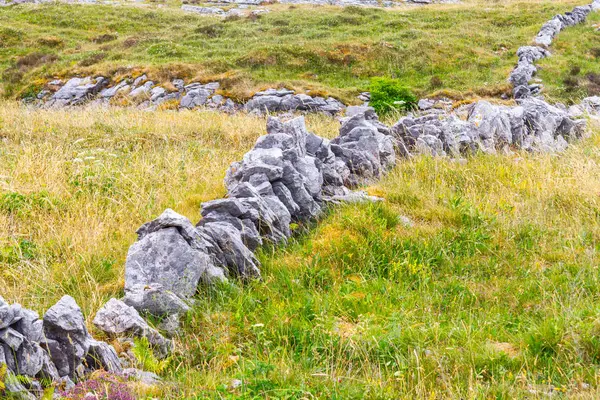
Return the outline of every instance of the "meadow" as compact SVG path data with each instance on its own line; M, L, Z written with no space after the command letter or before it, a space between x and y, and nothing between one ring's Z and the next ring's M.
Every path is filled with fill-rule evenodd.
M314 94L329 94L347 102L356 102L355 95L368 89L371 77L380 76L398 79L422 96L438 92L460 99L475 96L497 96L511 91L505 79L515 63L517 47L531 43L541 25L555 14L565 12L580 4L578 0L546 1L489 1L468 0L457 5L436 5L425 7L402 7L391 10L382 9L273 5L271 13L257 17L229 18L208 17L185 13L174 6L158 7L46 4L4 8L0 14L0 87L5 97L20 98L37 94L44 84L55 78L100 74L113 78L145 72L156 82L166 84L174 78L207 82L215 79L221 81L223 94L239 99L246 99L259 89L280 85ZM574 29L559 48L568 54L568 62L554 63L548 81L552 95L565 102L573 99L574 95L559 90L574 65L579 65L582 74L599 73L597 36L590 26L600 21L596 12L584 26Z
M560 155L493 155L472 157L466 164L425 157L400 162L394 172L367 190L386 199L383 205L350 205L332 209L317 226L299 227L297 237L287 248L266 248L261 251L263 281L203 289L176 342L176 351L168 363L147 364L174 384L165 386L160 398L487 398L524 397L553 391L584 398L596 397L600 336L598 254L599 245L600 137L596 134ZM264 129L264 119L242 115L230 117L215 113L158 111L150 114L124 109L52 111L29 110L10 102L0 106L2 149L0 153L0 283L5 297L42 312L64 294L74 295L89 321L104 301L122 292L124 258L138 226L169 207L197 221L200 202L224 195L221 179L228 164L242 155ZM309 116L308 129L329 136L336 135L338 122L321 116ZM226 389L235 378L245 383L236 389Z
M262 280L203 287L175 342L175 351L167 361L143 360L144 368L161 374L166 384L146 392L148 398L183 399L383 399L600 398L600 273L600 125L590 121L591 136L558 155L521 153L471 156L465 163L423 156L401 161L387 177L363 189L386 200L381 204L333 206L320 222L296 227L296 235L286 248L261 248ZM27 107L14 100L36 90L47 78L96 73L119 75L144 71L166 81L176 76L204 80L222 78L225 90L242 98L258 88L276 84L328 92L350 101L375 76L398 77L419 94L436 92L467 99L507 91L506 78L515 61L516 48L531 41L543 21L580 3L569 0L557 2L483 2L388 11L347 8L273 6L276 11L256 19L216 19L185 14L170 5L165 8L47 5L3 8L0 13L0 84L7 99L0 103L0 295L41 313L65 294L73 296L82 308L91 331L94 314L107 299L122 295L125 256L138 227L169 207L197 222L202 202L224 196L222 180L229 164L241 157L265 131L266 118L243 114L228 115L205 111L142 111L132 108L42 110ZM592 28L600 19L596 12L585 25L563 32L554 44L553 57L540 63L549 98L569 103L596 90L589 76L598 73L597 33ZM336 137L340 122L322 115L307 115L307 129L325 137ZM390 125L398 118L394 114L383 119Z

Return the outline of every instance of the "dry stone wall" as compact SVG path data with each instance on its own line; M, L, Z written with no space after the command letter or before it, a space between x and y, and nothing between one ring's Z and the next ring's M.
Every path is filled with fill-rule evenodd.
M556 16L544 24L535 39L533 46L523 46L517 51L518 63L514 70L510 74L509 80L513 87L513 97L516 99L522 99L537 95L541 92L542 85L529 83L537 72L536 62L551 55L548 48L552 43L555 37L564 29L584 22L592 11L600 10L600 0L594 0L590 5L576 7L570 12Z

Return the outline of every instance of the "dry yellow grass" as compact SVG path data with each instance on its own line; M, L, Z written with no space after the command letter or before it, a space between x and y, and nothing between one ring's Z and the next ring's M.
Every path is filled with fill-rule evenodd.
M222 179L229 164L242 156L265 131L265 119L241 114L233 116L210 112L143 112L133 109L105 109L39 110L27 109L14 103L1 103L0 108L0 284L3 297L42 312L65 293L75 297L89 319L107 298L122 291L124 262L128 247L135 239L135 229L169 207L197 222L201 202L221 197L225 194ZM313 115L308 120L308 127L322 134L335 134L338 121Z

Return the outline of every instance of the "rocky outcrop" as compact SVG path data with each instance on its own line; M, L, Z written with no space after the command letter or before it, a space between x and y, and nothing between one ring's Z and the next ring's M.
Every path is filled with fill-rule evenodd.
M96 369L104 369L111 372L122 372L121 362L114 348L108 344L93 339L87 330L81 310L71 296L64 296L61 300L48 310L41 320L35 311L25 309L18 304L9 304L0 297L0 364L6 364L9 371L6 388L9 393L24 399L40 397L42 388L39 381L62 382L69 382L83 378L86 373ZM29 378L28 388L22 385L17 375Z
M239 5L238 7L229 9L227 10L223 8L217 7L197 6L184 4L180 7L183 11L207 16L232 17L257 16L265 14L270 12L270 10L263 8L258 8L250 10L247 5Z
M584 22L591 11L600 9L600 0L594 0L594 2L588 5L575 7L571 12L556 16L544 24L534 40L534 46L523 46L517 51L518 61L517 65L510 74L509 81L513 87L513 97L516 99L522 99L534 96L539 95L543 87L541 84L530 84L530 82L537 72L536 62L551 55L547 49L552 43L555 37L564 29Z
M263 113L267 113L295 111L321 112L333 115L337 114L345 108L345 105L332 97L325 98L321 97L314 97L304 94L295 94L294 91L283 89L270 89L255 94L246 104L245 108L248 112Z
M111 337L146 337L162 356L168 351L170 342L146 324L140 313L166 318L171 331L176 331L178 317L186 312L200 284L225 280L229 277L252 279L260 277L260 264L253 252L263 243L284 244L292 234L289 224L307 221L318 217L328 202L337 203L344 201L373 201L377 199L360 192L351 192L351 188L378 178L394 165L396 158L395 148L396 143L389 128L380 123L373 111L356 112L354 116L343 119L339 137L331 141L307 132L303 116L286 121L271 117L267 121L267 134L258 139L253 149L248 152L241 161L233 163L226 173L227 198L202 203L202 218L195 227L188 219L168 209L157 218L138 229L138 241L131 246L126 262L125 283L126 296L122 300L112 299L97 313L94 324Z
M148 79L145 74L134 79L126 79L111 85L108 79L101 77L72 78L65 83L59 80L54 80L48 83L47 87L39 93L35 99L27 99L26 102L48 108L75 106L86 104L93 106L105 106L116 103L113 99L122 98L126 100L124 104L134 104L143 109L152 109L166 103L170 103L180 109L191 109L202 107L207 109L230 113L242 110L258 114L284 112L318 112L334 115L344 110L346 106L334 98L313 97L306 94L296 94L293 90L283 89L268 89L257 93L244 105L238 103L217 93L220 86L219 82L210 82L206 84L195 82L186 85L182 79L176 79L171 82L176 91L170 91Z
M540 99L530 98L521 100L517 106L494 105L486 101L480 101L455 112L443 111L433 109L401 118L392 128L393 135L403 143L411 154L428 154L436 156L444 156L461 157L480 152L490 153L503 152L519 149L534 152L555 152L564 150L570 142L580 138L585 134L585 120L570 112L563 106L549 104Z

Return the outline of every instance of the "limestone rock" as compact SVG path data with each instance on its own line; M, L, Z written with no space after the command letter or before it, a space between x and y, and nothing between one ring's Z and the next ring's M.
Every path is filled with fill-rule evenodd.
M134 308L129 306L123 302L113 298L106 303L97 313L93 321L94 325L111 337L146 337L151 345L155 348L157 352L160 356L165 357L172 349L172 342L164 337L157 331L149 326Z
M121 300L126 304L134 308L139 312L146 313L157 316L186 313L190 308L184 301L172 292L165 289L161 284L156 283L152 283L148 285L141 285L143 284L134 285L127 290L125 297Z
M202 280L224 279L224 273L216 267L211 259L206 253L201 239L190 221L171 210L167 210L154 221L144 225L138 230L139 240L130 247L126 263L126 290L130 290L136 285L161 284L165 289L174 293L179 297L186 298L192 297L196 292L198 284Z
M81 310L72 297L68 296L63 296L58 303L49 309L44 316L43 323L43 327L45 338L56 343L50 351L52 360L55 364L61 376L68 375L72 377L75 376L76 370L89 350L89 336Z

